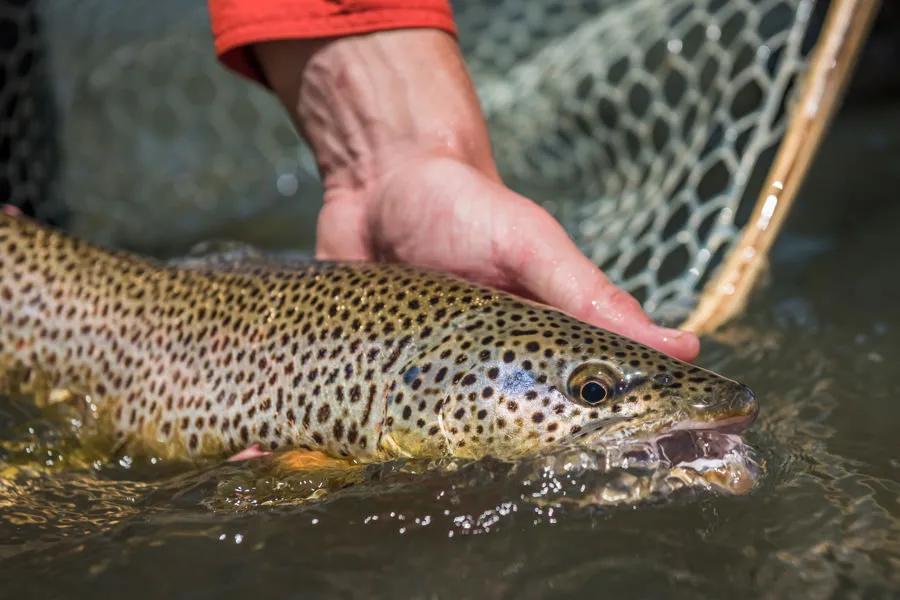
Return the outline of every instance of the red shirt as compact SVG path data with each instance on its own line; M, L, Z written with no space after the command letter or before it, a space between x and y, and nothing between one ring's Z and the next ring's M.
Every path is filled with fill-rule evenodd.
M208 0L216 52L225 65L249 78L264 81L249 48L253 43L283 39L319 38L364 33L382 30L406 28L436 28L455 34L455 25L448 0Z

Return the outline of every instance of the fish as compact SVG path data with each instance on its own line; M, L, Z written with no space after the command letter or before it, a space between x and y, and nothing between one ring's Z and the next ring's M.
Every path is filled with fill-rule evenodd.
M301 262L277 265L258 258L173 264L95 246L22 217L0 214L0 373L8 388L16 384L52 397L68 394L84 398L91 408L97 428L128 452L186 459L222 456L255 446L264 450L303 449L364 464L408 457L514 458L568 445L585 446L637 439L680 430L740 431L752 424L760 407L749 387L584 322L553 308L449 275L397 264L357 262Z

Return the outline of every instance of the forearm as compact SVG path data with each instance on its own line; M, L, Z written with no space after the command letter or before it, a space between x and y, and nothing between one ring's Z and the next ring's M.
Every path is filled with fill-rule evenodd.
M457 158L496 178L496 173L484 120L474 90L455 40L444 32L426 29L408 29L326 40L288 40L257 44L255 51L269 84L284 104L315 154L326 189L360 190L405 164L408 157L426 154Z

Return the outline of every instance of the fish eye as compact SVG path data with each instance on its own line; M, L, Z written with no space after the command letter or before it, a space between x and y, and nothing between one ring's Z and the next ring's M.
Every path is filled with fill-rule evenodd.
M590 407L598 406L614 393L616 387L615 382L621 379L611 366L601 363L587 363L576 368L569 377L567 388L569 397L573 400Z
M590 405L596 405L602 402L607 397L608 393L602 382L594 380L589 380L581 386L579 394L581 399Z

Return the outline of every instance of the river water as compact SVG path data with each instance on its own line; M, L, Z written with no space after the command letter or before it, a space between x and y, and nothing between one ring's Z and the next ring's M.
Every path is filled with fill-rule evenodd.
M748 383L761 399L761 416L747 436L765 467L755 489L742 497L699 492L612 507L535 503L534 490L553 488L558 494L579 482L488 461L440 469L395 464L336 479L284 478L254 466L214 464L194 467L126 460L83 465L86 454L21 400L0 402L0 437L8 439L0 451L0 597L64 598L82 596L218 598L279 597L539 598L584 595L592 597L896 597L900 589L900 380L894 372L900 358L900 202L900 110L868 109L842 115L812 173L786 231L773 252L771 272L742 317L705 342L699 363Z

